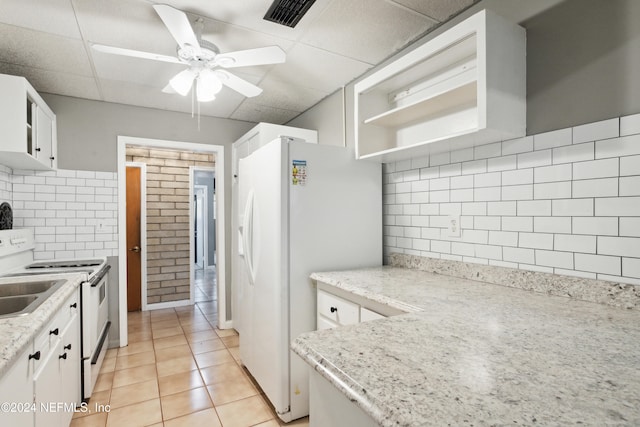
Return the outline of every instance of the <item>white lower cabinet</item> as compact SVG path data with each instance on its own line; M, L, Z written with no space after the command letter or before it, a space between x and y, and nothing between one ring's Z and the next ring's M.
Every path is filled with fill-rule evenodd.
M310 372L310 408L309 427L374 427L380 425L375 421L318 373L311 369Z
M16 410L8 413L3 410L0 414L0 425L27 427L68 427L75 409L80 403L80 332L78 294L77 290L67 300L46 326L29 344L26 350L19 356L10 369L0 380L0 403L8 403L10 408Z

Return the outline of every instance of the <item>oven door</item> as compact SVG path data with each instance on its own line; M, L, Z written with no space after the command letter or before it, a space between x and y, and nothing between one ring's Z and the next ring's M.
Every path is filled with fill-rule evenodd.
M82 367L83 391L83 398L86 399L90 397L98 375L108 344L108 338L110 322L108 322L108 280L106 272L103 276L94 282L84 282L82 285L82 347L83 363Z

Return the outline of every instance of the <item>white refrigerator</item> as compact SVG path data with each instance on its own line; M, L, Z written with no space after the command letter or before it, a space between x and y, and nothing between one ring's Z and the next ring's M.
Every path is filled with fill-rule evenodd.
M296 142L280 137L239 161L239 200L244 209L240 223L241 245L239 252L243 254L248 279L237 288L240 311L234 315L240 317L243 327L240 333L240 359L261 387L282 420L289 421L308 415L309 406L307 365L289 350L290 342L303 332L315 330L316 294L314 285L309 276L311 272L377 266L382 265L382 177L380 164L354 160L353 152L345 148Z

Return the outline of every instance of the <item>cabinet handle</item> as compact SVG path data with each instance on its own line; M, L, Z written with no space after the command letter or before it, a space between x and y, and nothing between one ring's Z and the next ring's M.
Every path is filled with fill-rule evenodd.
M64 354L60 355L59 354L59 359L65 359L66 361L67 357L67 353L65 352Z
M50 331L49 334L52 335L56 335L56 337L59 333L59 329L57 328L55 329Z
M70 308L77 308L77 302L72 304L71 303Z
M28 356L28 360L34 359L36 360L40 360L41 352L39 351L34 352L36 353L31 354Z
M51 158L50 156L50 160L54 160L56 158L52 156Z
M67 344L69 345L66 345L62 348L66 350L71 350L72 346L71 344Z
M36 148L35 150L36 152L40 152L41 150L41 148Z
M330 307L330 312L333 313L338 311L337 307Z

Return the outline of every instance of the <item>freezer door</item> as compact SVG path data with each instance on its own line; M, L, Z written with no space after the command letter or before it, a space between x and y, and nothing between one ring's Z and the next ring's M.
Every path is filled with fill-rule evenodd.
M251 309L243 326L244 331L240 336L240 348L242 360L279 413L289 412L289 402L288 278L284 244L287 234L288 210L284 208L287 202L283 189L286 182L282 171L287 169L283 161L285 146L279 139L259 149L240 162L240 183L247 182L243 228L243 247L246 270L249 277L247 289L247 305L242 307Z

